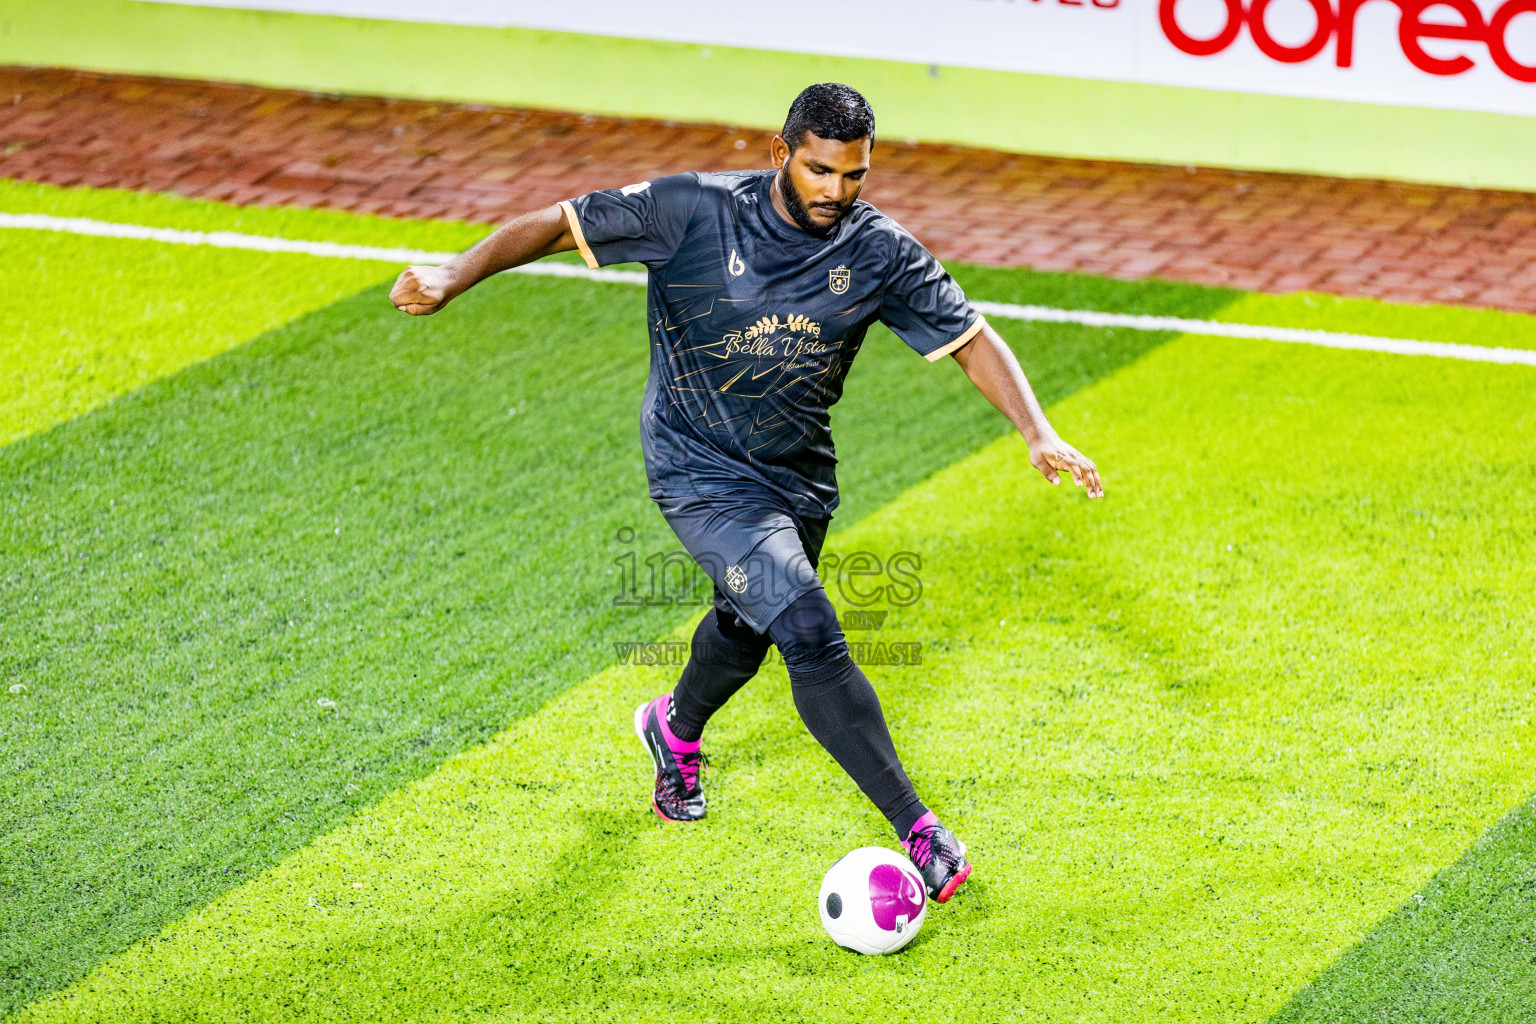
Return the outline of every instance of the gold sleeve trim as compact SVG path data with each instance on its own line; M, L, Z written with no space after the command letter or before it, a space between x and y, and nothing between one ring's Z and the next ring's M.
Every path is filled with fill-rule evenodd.
M932 362L952 353L971 341L986 323L985 318L979 314L975 321L957 338L925 356L928 361Z
M589 269L596 270L600 268L600 264L587 243L576 212L570 201L561 201L559 205L564 213L580 253Z

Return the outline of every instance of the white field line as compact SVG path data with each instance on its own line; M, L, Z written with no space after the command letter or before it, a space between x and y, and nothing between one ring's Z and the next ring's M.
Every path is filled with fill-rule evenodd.
M1325 347L1496 363L1536 365L1536 351L1395 338L1338 332L1180 318L974 301L973 306L984 315L1024 321L1070 323L1091 326L1304 344ZM80 235L143 240L172 244L303 254L320 257L367 260L398 264L440 264L455 253L298 240L229 232L200 232L35 214L0 213L0 228L41 230ZM572 278L643 286L648 279L644 272L600 270L560 263L536 263L514 269L514 273Z
M1508 364L1536 365L1536 351L1405 339L1307 329L1219 322L1172 317L1109 313L973 301L972 306L985 315L1036 321L1067 322L1097 327L1121 328L1305 344L1341 349L1354 349L1405 355L1414 355Z

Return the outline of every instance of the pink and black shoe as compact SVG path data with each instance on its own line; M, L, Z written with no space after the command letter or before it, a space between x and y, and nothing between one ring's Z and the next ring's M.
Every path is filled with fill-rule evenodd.
M680 822L701 820L706 814L706 801L699 778L702 761L699 742L687 743L676 738L666 724L671 695L665 694L638 707L633 716L634 730L652 757L656 770L653 805L656 814L664 820Z
M904 851L922 876L930 899L940 903L947 902L955 892L972 875L972 866L965 857L967 847L954 833L940 824L931 811L924 814L913 827L907 839L901 842Z

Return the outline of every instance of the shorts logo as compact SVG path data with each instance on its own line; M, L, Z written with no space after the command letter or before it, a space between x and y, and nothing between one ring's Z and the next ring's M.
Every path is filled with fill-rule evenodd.
M845 266L841 266L829 271L829 288L833 294L841 295L847 291L851 281L851 271Z
M732 591L740 593L745 591L748 581L746 573L739 565L732 565L725 570L725 581Z
M737 254L736 250L732 249L728 262L728 269L731 275L738 277L744 273L745 269L744 263L740 259Z

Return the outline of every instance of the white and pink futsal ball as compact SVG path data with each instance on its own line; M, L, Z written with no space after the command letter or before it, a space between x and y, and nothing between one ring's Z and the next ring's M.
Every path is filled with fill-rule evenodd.
M834 863L825 875L818 898L822 924L836 944L863 954L887 954L899 950L915 938L923 924L928 902L919 872L905 856L882 847L866 847L852 851Z

